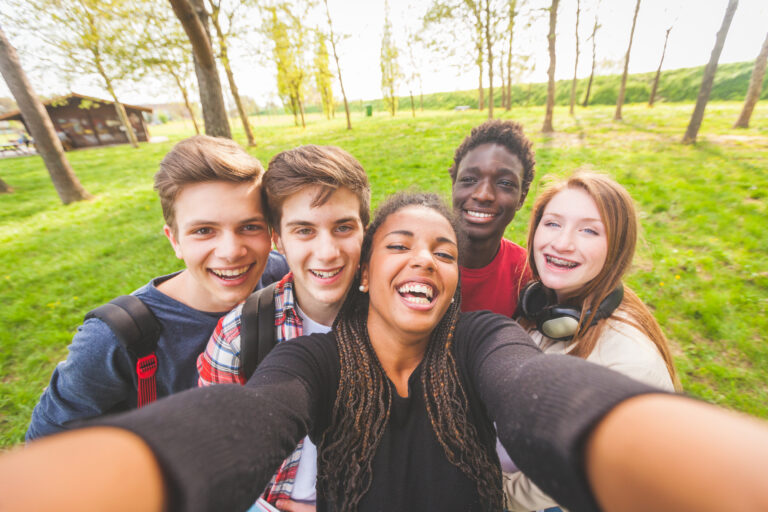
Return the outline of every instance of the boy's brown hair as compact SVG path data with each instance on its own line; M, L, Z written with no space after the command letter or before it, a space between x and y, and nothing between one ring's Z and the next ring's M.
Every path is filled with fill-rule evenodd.
M217 181L237 183L258 183L264 174L264 169L260 162L250 155L231 139L198 135L183 140L176 144L161 162L159 171L155 174L154 188L159 195L166 224L176 232L174 205L175 201L183 187L193 184Z
M351 154L338 147L330 146L304 145L278 154L273 157L264 176L262 192L266 206L266 213L272 228L279 232L283 204L287 198L306 187L319 185L320 189L312 202L311 207L322 206L336 190L343 187L348 189L357 197L359 204L359 215L363 226L367 226L370 216L370 187L367 175L359 162Z

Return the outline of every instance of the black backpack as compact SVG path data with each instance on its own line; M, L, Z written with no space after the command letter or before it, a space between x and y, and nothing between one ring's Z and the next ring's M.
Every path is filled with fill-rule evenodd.
M138 408L157 400L157 396L155 375L158 365L156 354L157 343L162 331L162 326L152 312L142 300L130 294L118 297L86 314L85 319L98 318L107 324L130 355L135 365L138 393ZM253 373L258 365L276 344L274 318L274 290L277 283L273 283L268 286L252 293L246 300L243 306L241 320L241 349L240 356L243 374L247 380Z

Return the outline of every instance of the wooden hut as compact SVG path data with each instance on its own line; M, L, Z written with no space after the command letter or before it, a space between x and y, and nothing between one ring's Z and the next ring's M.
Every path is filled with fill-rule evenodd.
M125 143L129 141L112 101L72 93L66 96L54 98L43 103L52 121L54 128L66 149ZM127 115L139 141L149 141L149 135L143 113L152 113L152 108L123 104ZM9 120L24 121L19 110L0 115L0 121Z

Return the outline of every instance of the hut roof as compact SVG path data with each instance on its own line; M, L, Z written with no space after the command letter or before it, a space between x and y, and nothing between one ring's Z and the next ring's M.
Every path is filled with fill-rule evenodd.
M107 104L111 104L115 103L112 101L74 93L53 98L43 102L43 105L47 106L58 103L71 98L77 98L81 100L87 100L96 103ZM19 109L0 115L0 121L7 120L21 120L21 113ZM123 103L124 107L151 113L153 111L151 108Z

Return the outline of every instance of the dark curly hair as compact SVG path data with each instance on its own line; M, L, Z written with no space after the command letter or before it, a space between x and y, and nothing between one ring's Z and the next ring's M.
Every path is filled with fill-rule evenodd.
M497 144L503 146L512 154L518 157L523 167L523 174L522 179L520 205L524 203L531 183L535 174L535 153L532 148L532 143L524 134L522 125L514 121L504 120L489 120L471 130L470 135L466 137L456 150L453 163L449 170L452 182L455 182L460 163L469 151L483 144Z
M371 485L373 459L389 419L392 400L392 391L382 367L371 344L367 329L368 295L358 290L359 273L333 325L340 361L340 378L330 424L318 445L319 461L317 484L318 494L324 497L334 510L354 511ZM475 483L479 496L486 510L502 510L501 472L492 447L483 443L476 427L469 418L468 401L454 358L453 337L460 310L460 287L457 286L452 303L432 333L424 358L421 380L427 411L433 430L449 461ZM455 226L453 214L437 195L401 193L391 197L381 205L364 238L361 255L361 264L370 261L374 233L389 216L406 207L417 206L433 209Z

